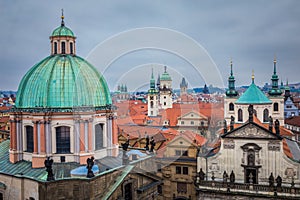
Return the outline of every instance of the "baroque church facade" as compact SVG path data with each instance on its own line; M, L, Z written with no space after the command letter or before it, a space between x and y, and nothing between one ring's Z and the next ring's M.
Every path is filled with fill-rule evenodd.
M289 197L293 198L295 194L300 195L293 188L300 183L300 150L293 133L285 128L283 121L284 117L283 100L282 92L278 87L278 77L276 73L276 60L274 60L274 71L272 77L272 88L266 96L254 83L254 75L252 75L252 82L248 89L240 96L235 89L233 72L231 62L231 72L228 81L228 88L224 102L224 127L219 131L220 137L217 143L211 148L202 149L199 154L197 163L200 180L197 189L200 195L208 194L207 192L218 194L222 193L222 190L227 191L227 195L231 194L252 197L262 197L278 195L280 198ZM205 180L210 182L211 186L205 188L203 184ZM265 189L257 187L254 190L252 185L265 185ZM282 183L289 185L285 191L282 188ZM216 186L218 181L223 182L223 185ZM244 188L238 185L245 184ZM226 185L230 178L230 183Z

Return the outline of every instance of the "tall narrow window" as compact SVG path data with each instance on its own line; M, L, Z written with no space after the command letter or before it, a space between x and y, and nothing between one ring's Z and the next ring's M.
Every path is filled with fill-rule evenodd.
M125 200L129 200L133 199L132 190L132 183L127 183L125 186L124 198Z
M61 45L61 53L64 54L65 54L65 42L62 42Z
M33 135L33 127L31 126L27 126L25 127L26 133L26 151L29 152L33 152L34 148Z
M229 105L229 111L234 111L234 105L235 104L231 103Z
M241 122L243 121L243 113L241 109L239 109L238 112L238 121Z
M57 54L57 42L54 42L54 54Z
M180 166L176 166L176 174L181 174L181 167Z
M268 122L269 117L269 113L268 109L264 109L263 114L263 122Z
M188 175L188 167L183 167L182 170L183 174Z
M255 153L251 148L249 151L248 149L247 155L248 153L247 158L248 166L254 166L255 164Z
M274 103L273 107L273 111L279 111L278 104L279 103Z
M70 153L70 128L65 126L61 126L56 128L56 153Z
M70 46L70 54L73 54L73 43L71 41Z
M103 148L104 147L103 144L103 124L96 124L95 127L95 150L98 150Z

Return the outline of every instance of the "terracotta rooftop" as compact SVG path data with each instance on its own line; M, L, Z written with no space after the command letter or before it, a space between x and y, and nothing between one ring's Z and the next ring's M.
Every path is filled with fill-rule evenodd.
M300 127L300 116L295 116L285 119L285 124L291 125L294 126Z

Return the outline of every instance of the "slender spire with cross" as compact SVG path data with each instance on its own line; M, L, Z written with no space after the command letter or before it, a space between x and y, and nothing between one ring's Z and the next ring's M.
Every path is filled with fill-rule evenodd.
M62 26L66 25L64 23L64 15L63 11L65 10L61 9L62 15L61 13L61 18L62 22L61 20L61 26Z
M274 66L274 72L273 72L275 76L276 74L276 66L277 60L276 59L276 55L274 55L274 62L273 60Z
M231 57L230 62L231 71L230 75L233 76L233 68L232 70L233 66L232 68L233 64L232 59Z

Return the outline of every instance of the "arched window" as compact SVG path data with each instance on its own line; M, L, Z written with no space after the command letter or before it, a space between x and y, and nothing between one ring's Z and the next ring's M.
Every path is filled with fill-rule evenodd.
M64 54L65 54L65 42L62 42L61 45L61 53Z
M57 54L57 42L54 42L54 54Z
M243 114L242 109L239 109L238 112L238 121L241 122L243 121Z
M33 127L31 126L25 126L26 136L26 151L29 152L33 152L34 148L34 143L33 139L34 141L33 137L34 139L33 134Z
M70 127L65 126L61 126L56 128L56 153L70 153Z
M234 105L235 104L231 103L229 105L229 111L234 111Z
M102 124L96 124L95 127L95 150L98 150L103 148L104 147L103 144L103 129L104 125Z
M268 122L269 117L269 113L268 109L264 109L263 114L263 122Z
M278 103L276 103L278 102L274 103L273 107L273 111L279 111Z
M74 43L70 42L70 54L73 54L73 44Z

